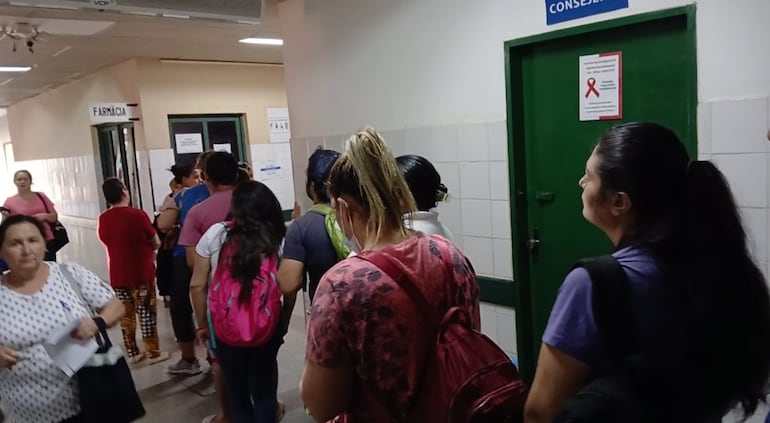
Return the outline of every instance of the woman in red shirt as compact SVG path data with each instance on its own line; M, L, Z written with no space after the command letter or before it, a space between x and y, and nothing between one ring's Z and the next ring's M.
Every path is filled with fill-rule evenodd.
M53 234L50 225L58 220L58 214L51 200L44 193L31 191L32 177L30 172L26 170L20 170L14 173L14 182L18 191L17 195L8 197L3 205L3 216L22 215L26 215L34 217L42 222L45 230L45 238L47 243L47 247L44 260L56 262L56 252L52 247Z

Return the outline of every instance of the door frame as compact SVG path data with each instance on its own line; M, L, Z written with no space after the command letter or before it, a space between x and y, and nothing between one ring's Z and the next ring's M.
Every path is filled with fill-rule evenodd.
M528 216L524 116L524 103L522 59L532 45L577 36L588 33L680 16L686 17L686 32L692 60L688 62L686 73L692 77L688 79L690 96L687 100L691 110L696 112L689 119L695 137L687 141L688 151L697 152L697 107L698 101L697 84L696 27L696 5L686 6L624 17L507 41L504 42L509 173L510 209L513 244L514 282L518 355L520 370L526 380L533 381L536 364L534 353L534 346L541 341L534 339L531 301L530 254L527 245L530 235Z
M242 158L241 160L250 160L247 153L249 141L246 137L245 118L245 114L203 114L199 115L168 115L167 119L169 131L169 141L175 156L177 155L176 146L173 128L173 123L202 123L203 137L204 142L209 141L208 127L207 123L212 122L223 122L234 121L236 124L236 134L237 140L238 156ZM204 144L204 151L207 149Z
M132 206L143 210L144 202L141 187L141 180L139 174L139 164L137 158L137 153L134 122L116 122L114 123L106 123L92 126L96 129L96 143L99 153L101 168L101 180L104 181L107 177L105 174L105 166L113 166L112 159L107 157L102 145L103 140L103 136L111 137L110 133L113 129L117 130L119 145L122 157L122 166L126 167L123 171L128 173L128 175L124 174L128 182L126 183L131 199ZM131 144L133 151L125 151L126 138L123 132L125 129L129 129L131 136ZM130 172L129 159L133 165L135 173L135 179L131 176ZM134 204L133 198L135 194L140 204ZM153 200L152 198L154 208L154 197Z

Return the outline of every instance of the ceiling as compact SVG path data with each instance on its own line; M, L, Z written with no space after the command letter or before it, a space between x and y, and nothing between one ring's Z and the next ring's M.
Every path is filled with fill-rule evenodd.
M29 53L24 40L17 41L17 51L12 53L13 41L8 38L0 40L0 66L32 66L33 70L23 73L0 73L0 107L7 106L73 80L81 78L102 68L134 58L146 58L274 63L282 63L281 46L249 45L238 43L239 39L252 36L281 38L277 13L277 0L267 0L259 25L208 20L163 18L99 12L46 9L31 7L0 6L0 26L26 22L52 33L45 40L34 43L34 53ZM96 22L67 22L71 20ZM85 33L94 35L68 35Z

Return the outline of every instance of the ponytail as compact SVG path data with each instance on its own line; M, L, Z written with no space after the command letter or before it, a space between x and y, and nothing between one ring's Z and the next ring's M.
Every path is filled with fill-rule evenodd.
M680 223L673 236L674 250L658 255L668 269L674 269L671 282L681 316L686 323L684 337L687 349L687 356L699 371L691 376L702 389L706 403L718 405L724 412L740 404L747 416L755 411L760 401L765 401L770 370L770 298L764 276L753 260L747 246L746 234L730 188L722 173L709 161L692 161L687 169L687 192Z
M397 166L395 159L379 133L371 128L365 128L352 136L346 141L345 152L336 162L330 171L329 180L329 192L335 198L341 195L346 195L352 198L361 206L368 217L367 230L375 235L376 239L380 239L385 230L395 230L404 235L409 234L402 216L416 209L415 201Z
M174 182L178 184L182 184L184 178L190 177L195 169L193 165L178 165L174 164L176 165L172 165L170 169L168 169L174 176Z
M710 161L690 161L687 150L673 131L655 123L628 123L613 128L602 136L595 150L598 159L597 168L604 194L626 193L631 199L631 222L624 234L623 245L648 248L654 255L664 278L668 304L662 304L676 314L672 324L681 324L682 337L676 341L682 343L688 365L674 376L683 378L692 389L682 393L696 397L705 410L726 412L740 404L747 416L755 411L759 402L765 400L770 370L770 297L764 276L751 257L740 215L729 186L723 175Z

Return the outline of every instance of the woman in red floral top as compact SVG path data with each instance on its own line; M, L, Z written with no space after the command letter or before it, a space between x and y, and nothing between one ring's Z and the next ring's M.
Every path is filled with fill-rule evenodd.
M431 332L414 304L393 279L372 264L360 258L352 257L339 263L325 274L318 287L308 328L307 361L301 384L302 397L311 415L319 422L335 419L346 423L365 422L370 423L400 421L407 417L422 386L431 383L422 377L427 361L434 359L427 353L435 343L435 333ZM364 129L347 140L344 153L330 172L329 189L338 222L352 249L357 253L386 255L398 265L429 301L443 312L454 306L466 307L473 318L475 327L479 327L479 292L475 274L468 260L458 248L441 236L428 236L410 231L404 226L403 215L416 210L413 198L397 167L395 160L379 134L371 129ZM441 250L449 250L453 260L451 275L441 256Z

